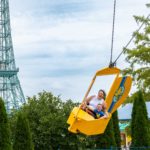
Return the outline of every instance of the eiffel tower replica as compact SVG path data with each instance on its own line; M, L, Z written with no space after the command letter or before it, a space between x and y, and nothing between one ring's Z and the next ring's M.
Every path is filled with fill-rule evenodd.
M13 109L18 109L24 102L25 104L25 99L19 80L17 74L19 71L18 67L17 69L16 67L14 55L13 46L11 35L10 19L9 8L9 1L7 0L1 0L0 3L0 96L4 101L7 112L9 112Z

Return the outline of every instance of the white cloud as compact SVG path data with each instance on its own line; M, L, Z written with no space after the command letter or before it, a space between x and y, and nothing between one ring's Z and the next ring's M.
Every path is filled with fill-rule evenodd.
M107 66L109 62L110 53L111 33L112 23L113 1L109 2L103 2L98 0L78 1L80 0L64 1L65 0L53 1L31 1L16 1L15 5L11 0L10 4L11 20L13 42L17 65L20 69L19 75L25 95L31 96L42 90L49 90L57 95L61 94L66 99L70 98L76 100L81 98L85 92L92 76L95 73L96 69ZM121 1L117 2L115 34L114 49L114 59L121 51L123 46L127 43L137 26L132 16L136 14L140 15L143 14L147 15L148 11L144 5L149 1L145 0L142 1L138 0L131 1ZM125 67L124 57L122 56L118 63L119 68ZM107 81L102 81L106 84L111 84ZM104 89L106 88L102 85Z

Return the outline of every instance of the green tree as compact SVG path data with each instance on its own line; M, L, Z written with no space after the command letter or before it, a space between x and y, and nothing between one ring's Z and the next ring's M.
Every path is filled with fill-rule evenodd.
M115 141L114 132L113 125L113 121L111 118L108 124L104 133L100 135L97 135L95 138L95 142L94 142L96 147L94 148L103 149L109 149L113 147L116 147L117 146Z
M14 141L15 137L16 121L17 123L18 114L18 110L12 110L8 117L10 126L10 129L11 133L10 131L11 137L10 135L11 141Z
M15 133L15 137L13 145L13 149L16 150L31 150L35 149L33 147L32 138L30 130L29 123L26 117L21 113L18 114L18 115L16 127Z
M126 74L130 74L134 77L133 78L135 85L137 85L140 90L141 88L145 98L146 97L149 98L150 96L150 58L150 21L150 17L138 16L134 16L135 20L136 20L137 24L143 24L143 27L141 31L138 31L134 32L135 37L134 44L134 48L130 49L127 49L126 54L127 54L126 61L130 63L130 67L125 69ZM147 5L148 7L150 6L148 5Z
M145 102L143 98L141 90L140 92L139 90L137 98L134 101L132 113L131 130L132 142L132 146L135 147L139 147L150 146L149 130L148 118L146 106Z
M71 111L71 109L76 105L70 99L66 102L62 102L59 96L57 97L53 96L53 94L49 92L43 91L36 96L30 97L28 99L28 104L25 105L21 111L26 114L30 122L30 126L33 134L33 140L35 147L36 150L40 150L63 149L70 149L74 150L78 149L79 144L82 147L79 141L83 139L78 136L78 135L70 133L68 130L67 120Z
M122 147L121 146L121 139L119 127L118 113L116 110L112 115L113 124L114 132L115 141L118 148Z
M49 92L43 91L36 96L30 97L28 99L28 104L24 105L23 108L19 110L20 112L24 113L27 117L30 123L30 126L32 133L33 140L35 147L33 147L37 150L50 150L61 149L63 150L70 149L74 150L79 149L84 149L99 148L100 146L104 147L109 148L112 146L116 147L113 130L112 121L108 124L106 131L104 135L92 136L88 136L81 134L74 134L69 132L68 129L68 124L66 123L71 111L73 107L79 105L78 103L75 103L70 100L64 102L58 97L53 96L53 94ZM16 113L15 112L11 122L14 122L16 117ZM14 127L12 127L13 131Z
M125 105L129 103L133 103L135 98L137 97L138 93L138 91L137 91L132 94L130 95L132 96L127 97L126 101L122 104ZM150 101L149 95L150 95L149 93L146 93L142 91L143 93L143 97L145 101Z
M10 132L8 120L7 116L6 111L3 100L2 99L1 97L0 99L0 150L11 150L11 145L10 136Z
M137 97L138 93L139 92L134 92L131 96L127 97L124 103L122 104L124 105L129 103L133 103L135 98Z
M137 94L135 98L134 96L133 106L132 110L132 114L131 119L132 117L131 122L131 135L132 139L135 139L135 125L136 127L135 117L137 113L137 105L138 107L137 100L138 97ZM134 145L134 140L132 140L132 145Z

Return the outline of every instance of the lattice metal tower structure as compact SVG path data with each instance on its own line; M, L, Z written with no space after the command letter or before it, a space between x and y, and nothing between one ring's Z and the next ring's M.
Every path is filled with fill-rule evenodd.
M25 99L17 74L19 71L18 67L17 69L16 67L14 55L13 46L11 35L10 19L9 8L9 1L7 0L0 0L0 97L2 97L5 103L6 109L8 113L11 109L18 109L22 103L25 103Z

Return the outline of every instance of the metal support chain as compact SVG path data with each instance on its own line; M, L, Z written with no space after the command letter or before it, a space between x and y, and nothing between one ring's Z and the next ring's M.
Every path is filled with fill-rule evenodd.
M113 49L114 37L114 33L115 21L116 7L116 0L114 0L114 4L113 13L113 20L112 29L112 33L111 46L111 51L110 62L109 67L111 67L109 68L114 67L115 64L112 62Z
M127 49L127 48L134 38L135 38L135 34L133 34L131 38L124 48L123 49L122 51L115 60L112 64L116 64L116 63L119 58ZM144 25L144 21L136 31L136 32L140 32L139 31L142 27ZM148 19L150 16L150 14L147 14L149 15L145 18Z

